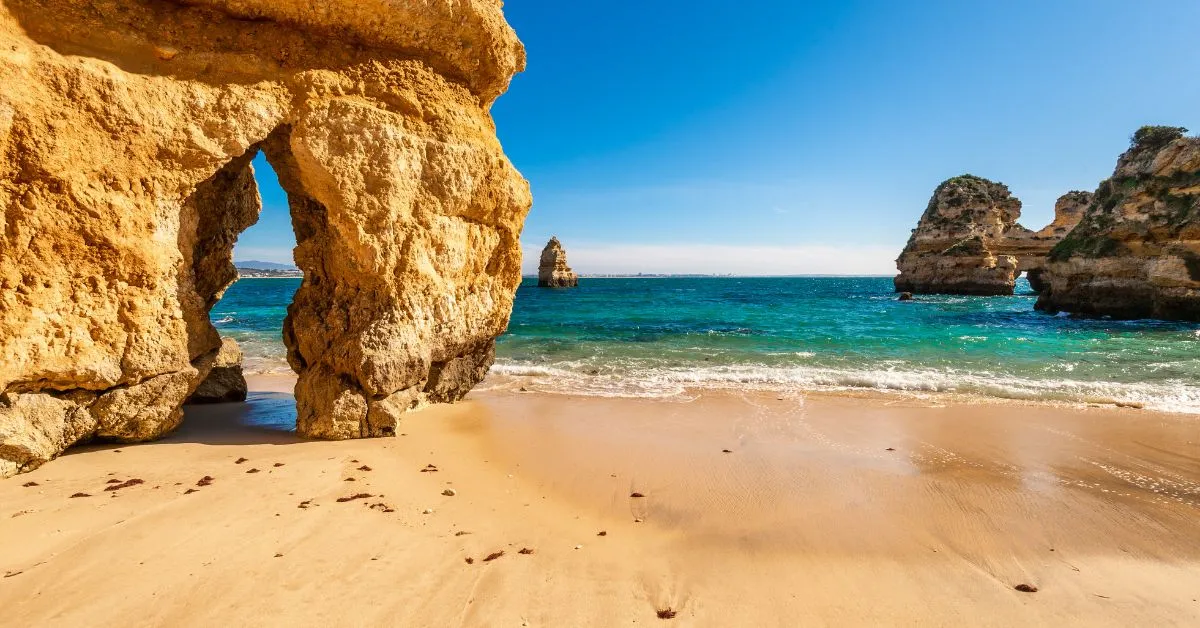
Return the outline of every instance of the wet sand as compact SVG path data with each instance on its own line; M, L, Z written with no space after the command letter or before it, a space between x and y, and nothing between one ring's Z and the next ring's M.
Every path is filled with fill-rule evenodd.
M160 443L80 448L39 470L0 482L0 606L10 625L404 625L408 626L743 625L1198 625L1200 616L1200 434L1196 417L1116 408L1072 408L1004 403L707 392L679 400L604 399L495 391L473 394L470 402L423 410L407 417L398 438L341 442L305 442L286 431L294 421L289 378L255 380L250 403L188 408L184 427ZM1018 583L1036 586L1036 594L1016 591ZM131 478L145 481L106 492Z

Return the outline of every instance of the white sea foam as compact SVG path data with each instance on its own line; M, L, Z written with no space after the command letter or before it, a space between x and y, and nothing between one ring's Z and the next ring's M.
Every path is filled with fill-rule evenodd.
M603 373L594 368L580 370L576 364L568 367L525 364L502 360L494 366L490 386L507 387L518 385L542 392L615 397L671 397L696 388L727 388L773 390L837 390L864 389L916 393L955 393L1008 399L1081 403L1134 403L1165 411L1200 414L1200 386L1183 382L1135 383L1083 381L1059 378L1042 380L990 373L953 370L890 368L881 362L876 368L842 369L799 365L781 366L745 365L614 369Z

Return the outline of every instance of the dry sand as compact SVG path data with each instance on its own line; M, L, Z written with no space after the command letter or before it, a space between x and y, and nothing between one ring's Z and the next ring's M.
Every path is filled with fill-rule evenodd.
M189 408L184 426L169 438L152 444L83 447L34 472L0 482L0 624L18 626L402 625L406 626L853 625L1200 625L1200 431L1195 417L1132 410L804 395L705 393L686 400L600 399L500 392L477 393L466 403L423 410L406 418L398 438L341 442L306 442L285 431L295 414L286 379L253 381L251 403ZM1022 582L1039 588L1035 594L1013 590ZM668 621L655 616L668 607L678 614ZM105 491L133 478L145 482Z

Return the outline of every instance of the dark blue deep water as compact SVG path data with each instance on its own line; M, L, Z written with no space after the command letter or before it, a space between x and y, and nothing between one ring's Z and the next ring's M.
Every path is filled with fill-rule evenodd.
M1090 402L1132 401L1175 411L1200 412L1200 326L1194 324L1073 318L1033 312L1034 295L1023 281L1014 297L918 296L913 302L898 302L888 277L584 279L576 290L540 289L528 278L519 289L508 333L499 339L494 378L534 387L586 394L663 396L695 387L744 387L778 389L867 388L929 392L952 392L1010 398ZM251 370L286 370L280 332L284 312L300 280L244 279L233 285L211 315L221 332L238 339L247 353Z

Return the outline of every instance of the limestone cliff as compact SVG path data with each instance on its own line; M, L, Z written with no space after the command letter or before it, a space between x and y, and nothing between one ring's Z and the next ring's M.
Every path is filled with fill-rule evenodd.
M298 431L311 437L340 438L393 434L400 413L417 403L456 400L481 378L493 359L493 342L506 326L520 273L519 232L531 202L528 185L502 153L488 110L524 62L524 50L502 17L499 0L327 0L0 0L0 255L0 476L35 467L76 442L92 438L132 441L156 438L180 423L180 405L207 375L221 343L206 314L236 275L229 256L238 233L257 220L260 204L250 162L263 151L287 193L304 277L284 324L290 362L297 373Z
M1044 276L1046 286L1035 307L1048 312L1064 311L1090 315L1107 315L1120 318L1152 318L1200 320L1200 137L1184 137L1185 129L1170 127L1144 127L1134 134L1130 149L1119 157L1113 176L1100 184L1079 225L1051 251Z
M560 242L556 237L552 237L543 250L540 257L538 280L539 287L576 287L578 283L578 277L567 264L566 253Z
M1020 225L1021 202L1002 184L971 175L964 175L947 180L938 186L897 262L899 273L894 281L896 291L929 294L1012 295L1017 277L1027 270L1036 289L1039 284L1037 279L1049 251L1073 226L1081 214L1080 206L1089 195L1083 192L1072 192L1060 198L1056 205L1054 222L1036 233Z

